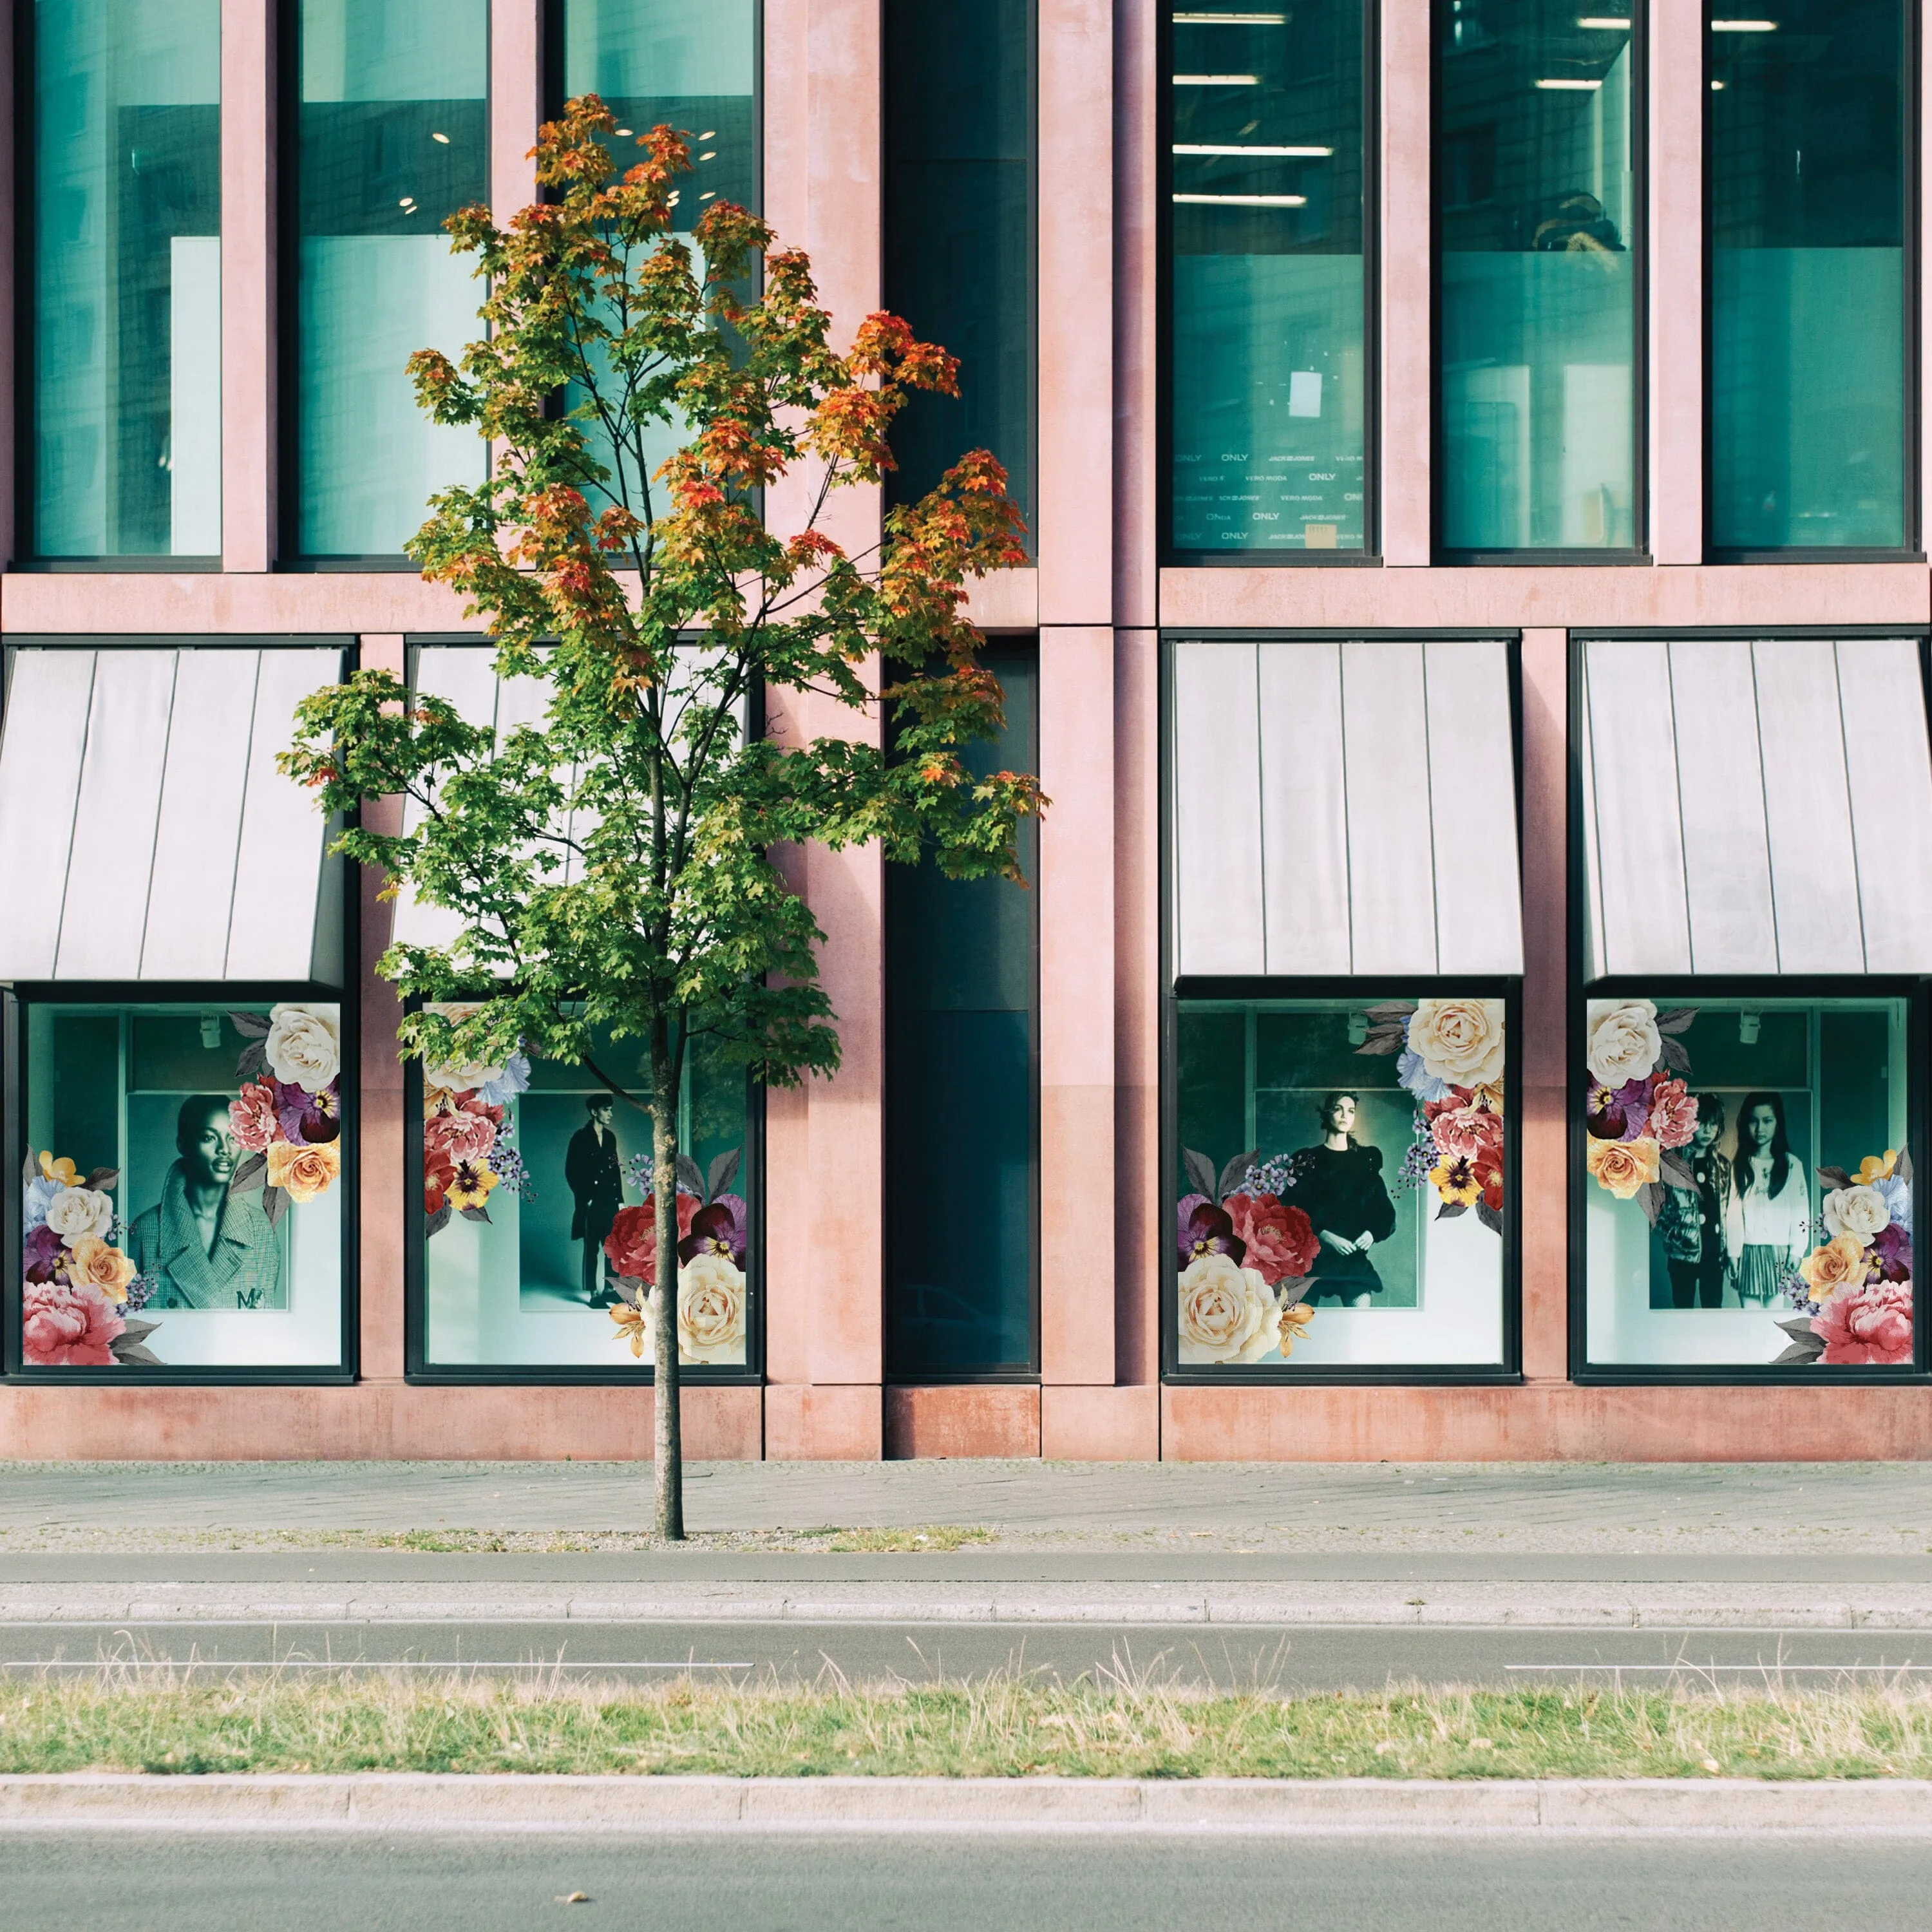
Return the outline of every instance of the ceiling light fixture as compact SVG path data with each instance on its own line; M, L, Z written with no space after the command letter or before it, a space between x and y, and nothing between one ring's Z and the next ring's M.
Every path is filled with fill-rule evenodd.
M1172 76L1172 84L1177 86L1231 86L1256 85L1258 83L1258 76L1253 74L1177 74Z
M1237 12L1175 11L1172 16L1175 24L1195 26L1216 24L1250 26L1286 24L1287 14L1281 12Z
M1580 28L1588 30L1628 31L1632 22L1630 17L1610 16L1580 16L1576 23Z
M1232 205L1260 207L1299 207L1306 206L1305 196L1294 195L1223 194L1186 193L1174 193L1171 198L1175 203Z
M1710 31L1714 32L1766 33L1778 31L1778 22L1762 19L1730 19L1726 20L1713 20L1708 22Z
M432 131L430 137L433 141L442 145L450 145L450 138L446 134L439 131Z
M1576 79L1556 77L1536 79L1532 84L1536 89L1546 91L1598 91L1604 83L1598 79Z
M1242 155L1265 158L1330 158L1335 151L1328 146L1252 145L1240 143L1175 143L1171 150L1177 155L1209 156L1229 156Z

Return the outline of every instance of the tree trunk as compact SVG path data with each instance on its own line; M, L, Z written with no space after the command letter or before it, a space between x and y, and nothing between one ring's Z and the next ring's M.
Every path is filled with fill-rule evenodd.
M654 1466L657 1534L670 1540L685 1538L682 1504L678 1325L678 1261L676 1085L667 1022L661 1015L652 1020L650 1042L652 1100L652 1180L655 1204L656 1292L654 1314Z

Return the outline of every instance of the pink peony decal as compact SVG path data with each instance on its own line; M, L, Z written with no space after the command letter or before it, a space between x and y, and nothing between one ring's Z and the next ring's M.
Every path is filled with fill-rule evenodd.
M1856 1289L1840 1292L1823 1304L1812 1319L1811 1328L1826 1342L1820 1360L1826 1364L1860 1365L1903 1364L1910 1361L1912 1351L1912 1301L1910 1282L1882 1281Z
M610 1232L604 1242L604 1252L612 1268L620 1276L656 1286L656 1201L653 1195L640 1205L627 1205L618 1209ZM693 1221L701 1205L697 1196L680 1191L675 1198L680 1243L691 1234Z
M96 1287L58 1282L27 1282L22 1294L22 1353L26 1364L38 1366L115 1366L111 1343L124 1333L125 1324L117 1307Z
M1694 1136L1698 1121L1698 1103L1682 1079L1666 1078L1658 1082L1651 1096L1648 1132L1665 1149L1688 1145Z
M480 1161L490 1153L497 1138L497 1124L482 1112L461 1110L454 1112L440 1112L427 1118L423 1126L426 1166L452 1166L462 1161Z
M1283 1204L1275 1195L1238 1193L1228 1196L1224 1204L1235 1235L1246 1246L1242 1264L1260 1273L1265 1284L1272 1288L1286 1279L1306 1275L1318 1252L1318 1240L1306 1214L1300 1207Z
M281 1126L274 1082L269 1081L244 1084L230 1108L230 1132L236 1144L250 1154L263 1154L270 1144L280 1137Z

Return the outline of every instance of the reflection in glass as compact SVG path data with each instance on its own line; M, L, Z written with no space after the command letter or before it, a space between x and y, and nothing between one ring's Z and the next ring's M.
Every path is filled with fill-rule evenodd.
M1364 547L1364 24L1361 0L1313 0L1280 11L1175 12L1172 33L1171 520L1178 550L1360 550Z
M1316 1367L1502 1363L1507 1160L1505 1010L1501 999L1438 995L1414 1000L1182 1000L1176 1018L1177 1147L1173 1214L1176 1365L1184 1369L1282 1364Z
M1597 1364L1870 1366L1910 1363L1913 1323L1906 1004L1880 997L1813 1002L1756 997L1657 1000L1631 994L1590 1001L1580 1084L1583 1117L1588 1359Z
M1629 548L1636 543L1634 494L1636 208L1631 156L1634 94L1629 9L1592 15L1554 0L1436 0L1437 118L1435 187L1439 300L1439 540L1447 549Z
M32 550L40 556L217 555L220 552L220 0L39 0L32 9Z
M916 501L968 449L987 448L1007 467L1010 492L1030 514L1034 434L1034 32L1031 0L889 0L885 10L886 172L885 202L884 305L908 321L919 338L940 343L962 361L958 398L915 395L895 425L891 441L899 469L887 479L890 501Z
M887 866L885 903L886 1104L886 1310L887 1373L896 1380L1033 1368L1036 1220L1033 1185L1037 1144L1035 995L1038 942L1036 892L1005 880L948 880L929 862ZM998 740L966 748L973 770L1037 769L1037 662L1031 644L992 647L981 655L1005 692L1006 730ZM1019 859L1029 880L1037 879L1037 820L1022 820Z
M665 124L687 136L693 169L674 193L674 224L693 254L694 271L703 273L703 252L690 233L712 202L722 200L754 211L760 206L757 139L758 68L754 0L565 0L562 9L561 90L550 103L554 113L568 99L596 92L616 116L618 128L608 140L614 160L622 169L642 159L636 145L656 125ZM614 479L608 494L643 515L646 500L657 508L652 473L682 443L687 432L681 419L644 428L644 476L634 476L602 435L586 425ZM587 399L573 389L574 406Z
M25 1012L26 1135L37 1158L22 1202L22 1359L28 1366L104 1368L332 1366L341 1360L343 1120L339 1008L333 1004L217 1001L209 1004L31 1003Z
M481 329L471 262L452 256L442 219L459 208L487 200L488 0L417 0L404 8L380 0L299 0L298 98L296 170L298 235L296 548L306 556L397 554L425 520L429 495L452 484L482 479L485 448L471 429L434 426L417 408L405 366L415 350L432 346L454 357Z
M1902 0L1781 0L1768 31L1738 31L1738 8L1718 8L1708 34L1707 187L1709 212L1711 541L1720 549L1903 545L1905 525L1905 8Z
M428 1068L422 1094L426 1366L572 1366L621 1373L649 1370L652 1358L650 1324L634 1320L639 1293L656 1284L650 1115L633 1101L617 1100L589 1069L519 1057L501 1068ZM687 1054L678 1118L680 1358L687 1364L741 1367L746 1363L752 1320L754 1180L746 1075L709 1040L695 1040ZM644 1090L638 1043L603 1039L593 1048L598 1064L635 1096Z

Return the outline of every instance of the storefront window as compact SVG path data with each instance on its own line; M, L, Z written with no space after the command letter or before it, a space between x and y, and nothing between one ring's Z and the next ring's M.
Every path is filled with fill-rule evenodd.
M1648 998L1631 994L1589 1001L1578 1098L1582 1116L1588 1353L1591 1365L1908 1366L1912 1363L1915 1312L1906 1001L1900 998Z
M1503 1364L1511 1178L1504 1000L1439 994L1414 999L1228 1000L1183 998L1178 1011L1173 1365L1184 1371L1290 1363L1295 1370Z
M1707 14L1706 169L1709 212L1711 537L1720 550L1901 546L1905 543L1906 8L1901 0L1781 0L1772 17L1726 4Z
M28 1004L22 1025L26 1052L24 1117L31 1170L22 1186L21 1360L26 1369L201 1369L334 1367L344 1360L343 1279L344 1120L338 1006L306 1001L238 1003Z
M1438 400L1440 543L1449 550L1630 548L1636 542L1634 484L1636 233L1631 140L1636 104L1630 8L1591 14L1556 0L1436 0L1436 126L1434 143L1441 352Z
M1365 545L1364 16L1362 0L1311 0L1284 10L1174 11L1171 39L1172 543L1180 550L1360 551Z
M588 1070L516 1055L504 1066L430 1066L422 1074L421 1144L425 1370L512 1367L647 1373L652 1358L648 1301L656 1279L650 1115ZM682 1363L740 1370L753 1361L755 1172L746 1075L709 1040L696 1040L688 1052L678 1121L679 1318ZM638 1042L604 1040L595 1050L597 1066L638 1095L647 1090Z
M29 10L32 79L32 547L40 556L217 556L221 549L220 0L40 0Z
M691 233L710 206L721 200L755 211L760 206L758 130L758 73L756 0L566 0L549 16L560 28L560 48L553 41L551 112L560 114L566 100L595 92L614 115L618 125L605 141L620 170L643 159L637 142L661 124L686 136L692 168L672 192L672 222L701 275L704 253ZM660 514L662 484L651 481L658 465L682 444L689 432L681 412L668 422L643 424L641 470L635 469L592 421L583 424L600 461L614 472L608 495L642 515L646 500ZM574 406L589 400L581 390L572 390Z
M487 200L488 0L300 0L295 199L298 236L296 547L305 556L397 554L425 520L432 492L483 476L485 447L472 429L434 425L417 406L406 365L416 350L433 346L454 357L482 331L476 312L483 293L469 260L453 256L442 220L458 208Z

